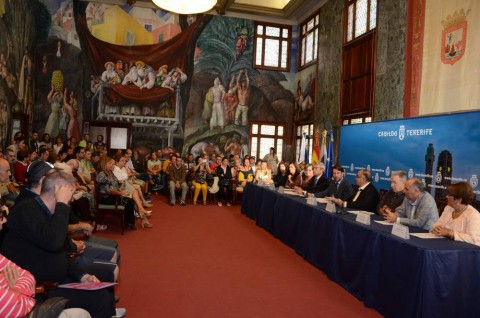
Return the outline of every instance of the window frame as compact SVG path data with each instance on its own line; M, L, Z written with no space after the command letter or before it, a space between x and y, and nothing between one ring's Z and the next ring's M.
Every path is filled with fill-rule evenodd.
M252 65L254 69L257 69L275 71L290 72L291 64L291 56L292 26L288 25L272 23L268 22L254 21L254 29L253 52L253 61ZM265 65L265 41L268 39L279 40L278 66L274 67ZM256 64L257 56L257 41L259 38L262 39L262 63L259 65ZM286 41L287 47L287 54L286 67L281 67L282 47L282 41ZM265 30L268 27L280 28L280 36L277 37L273 36L267 36ZM257 32L258 26L260 25L264 27L264 34L260 35ZM288 36L285 38L282 37L282 32L284 28L288 29Z
M319 31L320 19L320 9L306 19L299 25L298 34L298 38L299 40L298 45L299 49L298 64L298 70L302 70L316 63L317 63L319 50L319 37L320 29ZM302 65L302 57L306 57L306 51L304 51L303 43L303 39L308 37L310 34L315 32L316 29L317 33L317 38L314 37L314 41L316 40L317 49L315 53L314 49L315 47L315 41L312 49L316 56L312 60ZM308 23L313 19L313 21L318 15L318 22L315 26L315 21L313 27L310 31L306 30L305 36L301 33L304 26L307 27Z
M287 125L284 123L273 122L257 121L250 121L249 126L249 155L254 156L256 161L263 158L267 153L263 154L260 153L260 144L261 138L274 138L274 147L280 162L286 157L284 151L286 143L286 129ZM261 134L261 125L270 126L275 126L275 133L272 135ZM254 154L252 144L255 137L257 138L257 144L256 151ZM258 124L258 132L253 134L253 126ZM283 135L278 135L278 128L283 126ZM278 144L278 140L282 140L282 146L279 150Z
M344 35L343 39L344 45L346 45L363 37L371 32L375 31L378 25L377 21L378 15L378 0L367 0L367 21L366 32L363 33L355 37L356 24L357 20L355 16L357 3L357 2L361 0L345 0L344 9ZM348 9L350 5L353 5L353 10L352 33L352 39L348 40L348 26L349 18ZM375 27L371 28L371 23L372 21L370 16L371 10L371 1L377 1L377 9L375 21Z

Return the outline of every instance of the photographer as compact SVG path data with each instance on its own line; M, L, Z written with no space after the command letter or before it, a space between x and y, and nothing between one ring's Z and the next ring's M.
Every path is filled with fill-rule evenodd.
M207 197L207 184L206 180L207 176L207 172L210 175L211 171L207 160L200 156L196 158L196 165L193 167L194 179L192 182L192 184L195 188L194 192L193 205L195 205L200 191L202 191L203 199L203 204L206 205Z

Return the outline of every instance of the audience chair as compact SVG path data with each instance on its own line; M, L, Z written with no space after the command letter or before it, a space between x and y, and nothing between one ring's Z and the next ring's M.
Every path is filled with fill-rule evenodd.
M120 204L121 197L117 195L117 199L114 205L103 204L99 203L98 199L100 194L97 187L95 187L95 205L96 211L95 222L93 232L96 232L97 224L103 224L104 216L108 214L116 217L119 219L121 227L121 234L124 234L125 228L125 207Z

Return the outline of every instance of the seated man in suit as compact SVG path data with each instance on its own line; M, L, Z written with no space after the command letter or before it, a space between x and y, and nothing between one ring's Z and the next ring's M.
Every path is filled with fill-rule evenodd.
M374 212L378 204L379 196L376 188L371 183L372 177L370 171L363 169L359 170L356 176L356 184L358 187L357 191L353 194L346 200L338 199L332 199L338 206L342 206L346 208L357 209L365 211Z
M308 193L313 193L313 194L321 192L327 189L329 185L329 181L326 177L324 171L325 173L325 166L322 162L318 162L313 164L313 170L314 178L311 183L307 190Z
M336 198L343 200L347 200L352 194L353 189L352 189L351 185L348 180L344 177L345 175L343 167L339 165L333 165L332 170L333 180L331 180L327 189L321 192L316 193L315 196L321 198L325 197L329 200Z
M390 211L394 211L397 207L401 205L404 199L404 193L405 183L407 180L407 176L405 171L399 170L397 171L393 171L390 178L391 184L391 189L383 196L378 205L376 211L377 214L384 215L386 208Z
M37 281L55 281L61 284L75 282L98 282L98 278L81 270L74 261L69 257L65 239L67 235L70 208L68 204L75 190L76 179L61 171L53 171L44 178L40 195L28 200L24 200L14 207L8 217L9 229L4 238L1 250L2 254L23 268L31 272ZM48 293L50 297L63 297L69 299L71 307L79 307L88 311L92 317L103 317L108 318L116 314L112 294L106 289L91 291L59 288Z
M426 230L430 230L432 226L439 218L436 203L433 197L429 193L425 191L425 186L419 179L411 178L405 184L405 190L404 188L405 197L401 205L394 212L386 208L384 216L388 222L404 224L410 226L422 227Z

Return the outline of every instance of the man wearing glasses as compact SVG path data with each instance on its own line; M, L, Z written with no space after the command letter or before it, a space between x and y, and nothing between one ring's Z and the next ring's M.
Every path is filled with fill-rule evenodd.
M363 169L359 170L356 176L356 184L359 188L346 200L342 200L337 198L331 199L339 206L343 206L344 208L348 208L355 209L372 212L375 212L377 206L379 201L379 197L378 192L371 182L372 178L370 171Z

